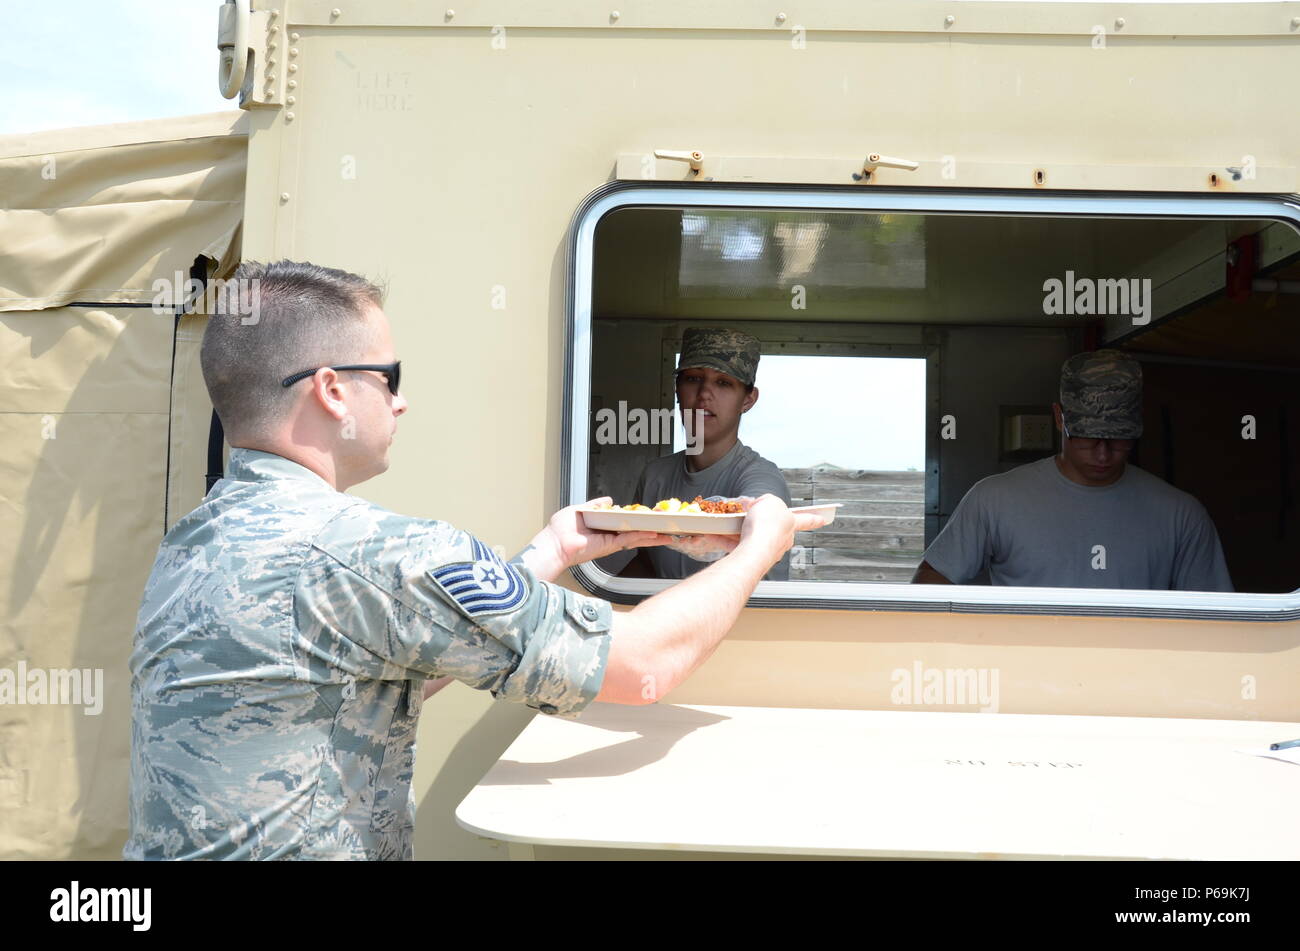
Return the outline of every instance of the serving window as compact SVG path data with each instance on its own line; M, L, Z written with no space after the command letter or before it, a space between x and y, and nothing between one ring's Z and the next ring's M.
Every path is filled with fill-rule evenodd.
M841 503L834 525L798 537L787 581L763 581L753 599L759 606L889 607L1281 618L1300 615L1300 564L1293 556L1300 530L1300 334L1300 210L1284 201L1230 196L1198 198L940 194L863 191L617 186L591 196L574 225L569 402L566 408L566 494L570 502L608 494L618 503L658 501L634 497L640 475L650 462L687 448L673 381L685 329L736 329L759 340L758 401L739 421L738 439L780 470L793 504ZM1104 347L1123 350L1142 364L1144 432L1128 460L1200 501L1216 525L1235 593L999 587L982 577L956 587L909 584L922 556L976 481L1058 453L1061 439L1053 419L1062 362L1071 355ZM674 582L627 569L624 555L576 571L584 586L614 600L635 601Z

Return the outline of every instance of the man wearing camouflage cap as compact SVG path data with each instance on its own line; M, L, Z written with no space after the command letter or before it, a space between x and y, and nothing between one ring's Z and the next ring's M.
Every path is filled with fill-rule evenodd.
M1000 585L1161 590L1233 591L1216 529L1202 505L1190 495L1127 462L1129 452L1142 433L1142 380L1140 364L1119 350L1102 350L1069 357L1062 368L1059 403L1054 405L1055 424L1062 435L1060 454L981 480L972 487L926 552L913 581L921 583L967 583L987 571L991 583Z
M761 343L750 334L723 328L688 328L683 335L676 375L676 391L683 421L692 442L698 441L699 453L688 455L686 450L654 460L644 468L633 497L647 506L670 497L688 501L698 496L736 498L773 494L789 505L791 500L785 480L779 468L739 441L740 418L754 406L760 393L755 385ZM723 553L711 535L681 539L665 547L642 548L623 574L676 579L692 575ZM789 580L789 557L787 553L766 576L766 580Z
M209 317L201 352L203 376L232 448L227 472L197 509L177 521L164 538L144 594L131 658L133 715L129 837L123 857L134 859L405 859L412 858L414 738L422 699L450 678L551 715L574 717L594 700L643 705L669 692L716 648L759 580L792 544L795 531L816 527L772 497L756 500L734 552L704 573L625 612L551 582L570 566L629 547L663 543L656 534L588 531L573 507L559 511L521 554L507 564L480 540L443 522L398 515L343 491L387 470L390 445L407 407L380 288L347 272L292 261L241 265L235 281L258 281L256 313Z

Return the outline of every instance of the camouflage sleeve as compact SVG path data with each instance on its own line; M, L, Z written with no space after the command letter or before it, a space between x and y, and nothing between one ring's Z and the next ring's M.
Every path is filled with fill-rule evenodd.
M394 679L451 675L477 689L489 689L496 698L522 703L548 714L576 716L600 691L608 657L612 612L610 604L537 579L526 567L508 564L481 541L442 522L400 516L364 502L340 512L319 535L295 590L298 623L306 643L321 645L327 655L355 653L354 664L372 664L368 675Z

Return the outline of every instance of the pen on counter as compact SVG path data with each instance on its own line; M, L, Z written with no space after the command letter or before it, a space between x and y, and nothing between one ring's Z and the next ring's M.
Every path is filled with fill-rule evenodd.
M1281 750L1296 747L1300 747L1300 739L1293 740L1270 744L1270 750Z

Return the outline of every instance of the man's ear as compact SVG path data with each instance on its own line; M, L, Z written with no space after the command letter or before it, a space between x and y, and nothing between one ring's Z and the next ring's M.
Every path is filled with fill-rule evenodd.
M741 410L742 413L747 412L757 402L759 395L759 389L755 385L749 392L742 403Z
M348 414L343 392L342 381L337 372L327 367L313 376L312 381L313 395L328 414L339 420L344 419Z
M1063 432L1063 423L1062 410L1060 404L1056 402L1052 403L1055 427L1058 432Z

